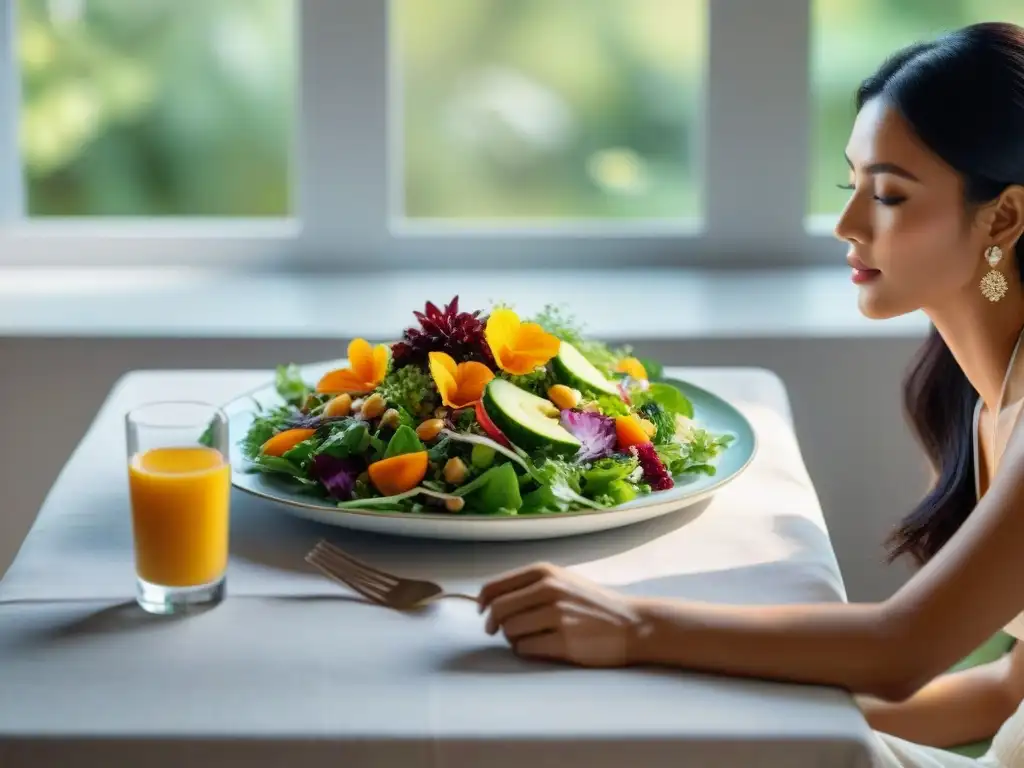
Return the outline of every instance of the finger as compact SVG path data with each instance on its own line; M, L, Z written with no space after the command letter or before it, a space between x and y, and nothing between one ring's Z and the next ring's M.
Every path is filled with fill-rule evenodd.
M503 633L509 641L513 642L524 637L557 629L561 624L563 613L559 604L555 603L535 609L522 612L507 619L502 626Z
M481 613L498 597L509 592L521 589L553 573L553 568L545 563L536 563L525 567L500 575L485 585L481 590L478 597L479 610Z
M508 618L525 611L555 602L561 593L552 579L545 577L522 589L499 596L491 603L490 612L485 626L488 634L494 634L497 630Z
M565 660L565 648L560 635L554 632L540 634L528 636L514 643L512 648L516 654L523 657Z

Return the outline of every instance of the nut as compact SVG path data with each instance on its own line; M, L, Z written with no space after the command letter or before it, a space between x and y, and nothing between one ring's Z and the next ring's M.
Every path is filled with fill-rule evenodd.
M380 427L392 429L397 429L401 422L401 418L399 413L395 408L390 408L385 411L380 420Z
M582 396L579 391L562 384L555 384L547 390L547 397L561 410L573 409L580 403Z
M640 418L639 422L644 431L649 438L653 438L657 431L657 429L653 422L645 418Z
M449 497L445 499L445 508L450 512L459 512L464 508L465 504L464 498L459 497Z
M437 438L444 426L444 421L439 418L435 418L424 421L416 427L416 434L421 440L429 442Z
M460 485L465 481L468 474L468 470L464 462L459 457L455 457L448 460L443 469L443 476L446 482L455 485Z
M323 415L328 418L343 417L348 417L352 410L352 397L348 394L341 394L330 400L325 406L323 411Z
M362 417L366 420L372 420L382 415L386 408L387 404L384 398L379 393L375 393L366 398L362 405L361 412Z

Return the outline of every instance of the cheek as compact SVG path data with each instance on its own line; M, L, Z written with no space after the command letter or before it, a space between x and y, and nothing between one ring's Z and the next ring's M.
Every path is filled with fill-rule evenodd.
M965 246L963 242L962 222L955 213L946 212L944 207L923 204L915 205L909 202L881 215L876 235L880 269L892 278L927 278L918 285L926 284L937 288L950 287L968 280L974 271L965 256Z

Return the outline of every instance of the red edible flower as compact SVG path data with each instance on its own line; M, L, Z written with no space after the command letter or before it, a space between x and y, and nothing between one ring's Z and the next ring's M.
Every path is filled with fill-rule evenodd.
M666 467L657 454L652 443L643 443L629 447L629 451L638 458L641 467L643 471L643 479L656 491L668 490L674 487L674 480L669 474Z

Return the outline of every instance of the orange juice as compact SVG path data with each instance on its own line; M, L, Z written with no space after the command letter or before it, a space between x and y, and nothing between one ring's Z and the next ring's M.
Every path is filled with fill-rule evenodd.
M144 581L161 586L186 587L203 585L218 580L225 572L228 554L230 466L219 452L211 448L198 447L158 448L135 455L130 462L129 476L137 575Z

